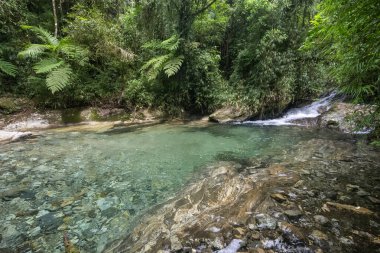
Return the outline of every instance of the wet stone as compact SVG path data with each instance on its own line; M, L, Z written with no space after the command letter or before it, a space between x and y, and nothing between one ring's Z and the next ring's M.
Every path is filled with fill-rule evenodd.
M376 204L380 204L380 199L370 196L368 196L368 198L372 203Z
M283 213L291 220L296 220L300 218L300 217L304 215L303 214L300 210L296 209L290 209L292 210L287 210Z
M214 250L219 250L223 248L224 248L224 244L222 239L220 237L216 237L214 240L214 241L211 242L211 246L212 246Z
M281 203L286 201L287 200L286 196L280 193L273 193L275 194L271 194L271 198L272 198L278 202L279 202Z
M359 191L358 190L356 194L359 196L363 197L370 196L370 193L367 192L361 189Z
M108 218L111 218L116 215L119 211L117 208L111 207L101 212L102 216L104 216Z
M346 186L346 190L349 192L352 192L357 191L361 188L357 185L347 184Z
M320 215L316 215L313 217L315 221L316 222L322 225L327 225L329 223L329 219L324 216Z
M63 223L63 220L60 218L55 217L52 213L48 213L38 218L38 223L44 233L48 233L53 232Z
M267 214L259 214L255 216L255 218L257 223L257 227L260 229L272 229L270 230L276 229L277 225L277 219L274 218Z
M328 242L328 236L322 232L318 230L314 230L309 237L313 240L314 244L315 244L323 248L329 247Z

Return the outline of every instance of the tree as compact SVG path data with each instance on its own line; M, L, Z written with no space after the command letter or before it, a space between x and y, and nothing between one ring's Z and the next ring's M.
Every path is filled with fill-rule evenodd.
M33 68L36 74L41 74L46 75L46 84L49 90L53 93L61 90L70 84L73 78L74 73L72 65L76 64L80 66L84 66L88 60L87 56L88 54L87 50L79 46L72 43L68 40L64 39L60 40L53 36L47 31L41 28L30 26L23 26L22 28L32 31L43 44L29 44L26 49L18 53L18 57L34 60L38 60L38 62L34 64Z
M329 64L330 73L333 78L340 86L343 92L353 96L357 101L374 100L379 97L380 93L380 23L378 19L380 15L380 2L369 0L355 1L333 0L323 0L318 7L319 12L312 21L313 26L309 35L308 39L304 45L304 49L314 50L319 52L321 58L324 58Z

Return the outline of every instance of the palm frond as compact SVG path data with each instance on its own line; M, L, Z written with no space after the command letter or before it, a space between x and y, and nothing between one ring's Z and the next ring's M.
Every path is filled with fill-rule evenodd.
M181 56L176 57L171 59L165 63L163 68L165 73L168 77L170 77L176 74L180 69L182 65L184 58L185 57L181 55Z
M7 74L14 77L16 75L17 71L17 67L9 62L4 60L0 58L0 70L6 74Z
M32 31L40 40L46 43L54 46L58 46L59 42L59 40L46 30L42 28L38 27L32 26L23 25L22 28L23 29Z
M64 61L58 61L57 59L53 58L47 58L49 59L44 59L39 62L36 64L35 64L33 68L37 74L47 73L50 72L55 69L64 64Z
M31 44L24 50L18 53L18 57L25 58L36 58L42 54L49 48L47 45L35 44Z
M53 93L54 93L61 90L70 84L70 80L72 75L72 69L67 65L66 65L62 67L54 70L49 73L46 79L46 84L49 90Z

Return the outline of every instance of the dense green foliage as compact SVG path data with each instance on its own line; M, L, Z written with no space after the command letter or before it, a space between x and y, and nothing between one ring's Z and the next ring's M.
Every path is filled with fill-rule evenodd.
M380 85L380 25L378 21L380 7L378 2L369 0L357 1L329 0L316 1L298 0L157 0L132 1L114 0L97 1L87 0L43 1L39 0L0 0L0 92L30 97L41 107L68 107L88 105L119 106L131 110L150 107L158 108L171 115L178 115L184 112L206 114L223 105L232 104L248 108L254 117L272 117L279 114L290 105L314 98L326 91L339 87L358 101L363 102L379 103ZM378 120L376 112L369 122Z
M364 118L362 124L372 128L376 128L372 135L374 139L380 139L379 129L380 123L380 24L379 20L380 14L380 2L368 0L356 1L332 0L324 0L318 6L318 13L314 18L312 22L313 26L303 48L310 50L314 50L317 55L327 63L329 75L339 86L343 92L351 96L355 101L377 104L378 106L375 112L370 117Z

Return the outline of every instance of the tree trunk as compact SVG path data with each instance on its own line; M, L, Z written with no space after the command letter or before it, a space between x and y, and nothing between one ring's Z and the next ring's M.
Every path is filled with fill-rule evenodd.
M54 30L54 35L56 39L58 36L58 21L56 9L56 5L55 0L52 0L53 15L54 19L54 25L55 29Z

